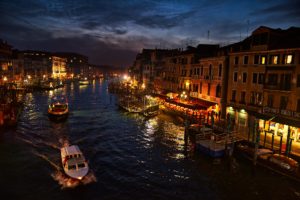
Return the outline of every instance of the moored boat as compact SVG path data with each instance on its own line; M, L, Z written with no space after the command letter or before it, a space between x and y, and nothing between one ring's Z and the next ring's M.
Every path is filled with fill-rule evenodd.
M55 120L64 120L68 117L69 111L68 103L66 98L64 97L54 97L51 101L50 105L49 103L48 112L49 118Z
M84 156L81 151L77 145L72 145L70 146L61 148L61 159L63 168L65 173L70 177L78 180L82 180L87 174L89 170L88 164Z

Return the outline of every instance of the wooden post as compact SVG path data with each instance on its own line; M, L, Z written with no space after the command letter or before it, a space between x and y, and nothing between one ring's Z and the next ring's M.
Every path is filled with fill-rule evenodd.
M255 146L253 158L253 165L256 166L257 160L257 154L259 142L259 137L260 137L259 133L260 134L257 127L258 127L256 118L255 120L254 129L254 137L255 141L253 142L255 142Z

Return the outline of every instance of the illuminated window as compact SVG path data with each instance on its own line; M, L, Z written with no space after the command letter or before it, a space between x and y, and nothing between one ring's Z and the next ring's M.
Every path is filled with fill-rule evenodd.
M261 56L261 63L259 64L266 64L266 56Z
M290 55L286 55L285 58L285 64L292 64L293 59L293 55L289 54Z
M279 56L273 56L272 59L272 64L278 64Z

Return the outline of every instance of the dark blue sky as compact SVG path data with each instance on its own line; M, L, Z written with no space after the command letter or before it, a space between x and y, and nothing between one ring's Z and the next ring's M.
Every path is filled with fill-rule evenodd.
M137 53L144 48L183 48L187 45L195 46L199 43L217 43L223 45L233 43L243 39L259 26L266 26L285 29L291 26L300 26L300 0L256 0L250 1L238 0L130 0L21 0L0 0L0 37L19 49L25 49L78 52L87 55L91 63L98 64L108 64L120 66L126 66L131 65Z

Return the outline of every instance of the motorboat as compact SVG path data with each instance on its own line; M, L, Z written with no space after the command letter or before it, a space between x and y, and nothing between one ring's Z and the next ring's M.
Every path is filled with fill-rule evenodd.
M87 174L89 170L88 164L84 156L81 151L77 145L72 145L70 146L69 146L61 148L61 155L62 165L65 173L70 177L78 180L82 180Z
M48 114L50 119L57 120L62 120L66 119L69 113L69 109L67 100L65 96L60 97L54 96L56 97L52 98L50 103L48 107Z

